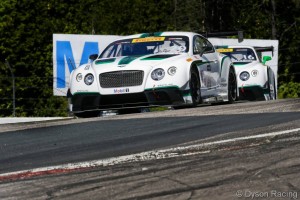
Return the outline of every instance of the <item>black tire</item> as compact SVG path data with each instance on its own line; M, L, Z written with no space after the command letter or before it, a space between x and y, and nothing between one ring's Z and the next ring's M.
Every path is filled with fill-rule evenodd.
M235 72L233 68L231 67L229 71L228 80L228 102L230 103L234 103L237 99L238 98L237 95L237 81Z
M192 106L194 107L198 105L201 101L201 97L200 88L201 87L200 82L199 74L197 68L192 68L191 71L191 76L189 81L190 91L192 99Z
M268 79L268 84L269 96L270 100L276 100L277 98L276 94L275 77L273 81L274 84L271 86L270 82ZM271 89L272 87L272 91Z
M277 99L276 92L276 85L275 78L273 75L273 83L271 86L270 82L271 78L270 78L273 73L271 69L269 68L271 67L268 67L267 72L268 78L268 82L267 86L268 86L269 99L271 100L275 100Z

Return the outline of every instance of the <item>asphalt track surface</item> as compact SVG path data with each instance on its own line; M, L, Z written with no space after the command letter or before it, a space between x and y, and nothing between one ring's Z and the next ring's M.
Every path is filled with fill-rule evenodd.
M115 157L159 149L203 143L288 130L297 130L283 136L256 138L245 141L236 141L223 144L212 145L194 150L185 156L139 162L131 162L82 170L74 172L47 175L11 180L3 180L0 184L0 199L241 199L260 199L278 199L280 194L280 199L300 199L299 179L300 171L299 151L300 139L300 99L292 99L264 102L244 102L230 105L201 106L196 108L179 110L88 119L76 119L53 122L12 125L0 125L0 174L35 168L59 165Z

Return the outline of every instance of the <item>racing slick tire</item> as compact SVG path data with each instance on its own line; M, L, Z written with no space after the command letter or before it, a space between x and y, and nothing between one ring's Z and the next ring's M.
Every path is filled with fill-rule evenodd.
M273 81L274 84L270 84L269 77L268 79L268 91L269 89L268 93L269 91L269 96L270 100L276 100L277 99L276 92L275 81L275 77Z
M230 103L230 104L235 102L236 101L238 97L237 96L237 81L235 72L233 68L231 67L229 71L228 80L228 103Z
M189 82L191 98L192 98L192 106L195 107L201 102L201 96L200 87L201 89L199 74L197 68L193 67L191 70L191 74Z

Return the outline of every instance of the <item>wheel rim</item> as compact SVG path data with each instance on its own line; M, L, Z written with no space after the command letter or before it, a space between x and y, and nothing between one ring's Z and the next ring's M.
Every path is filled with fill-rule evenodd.
M229 80L229 89L228 87L229 92L229 96L231 99L231 100L235 101L237 97L237 91L236 84L237 86L236 81L236 77L233 71L231 70L230 69Z

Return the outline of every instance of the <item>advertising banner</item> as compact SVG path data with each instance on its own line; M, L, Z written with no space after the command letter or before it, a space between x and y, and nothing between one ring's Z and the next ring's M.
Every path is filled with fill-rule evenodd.
M89 63L89 55L93 54L97 54L101 53L107 45L120 37L121 36L101 35L86 35L64 34L53 34L53 92L55 96L66 96L69 82L69 76L73 69L85 63Z

